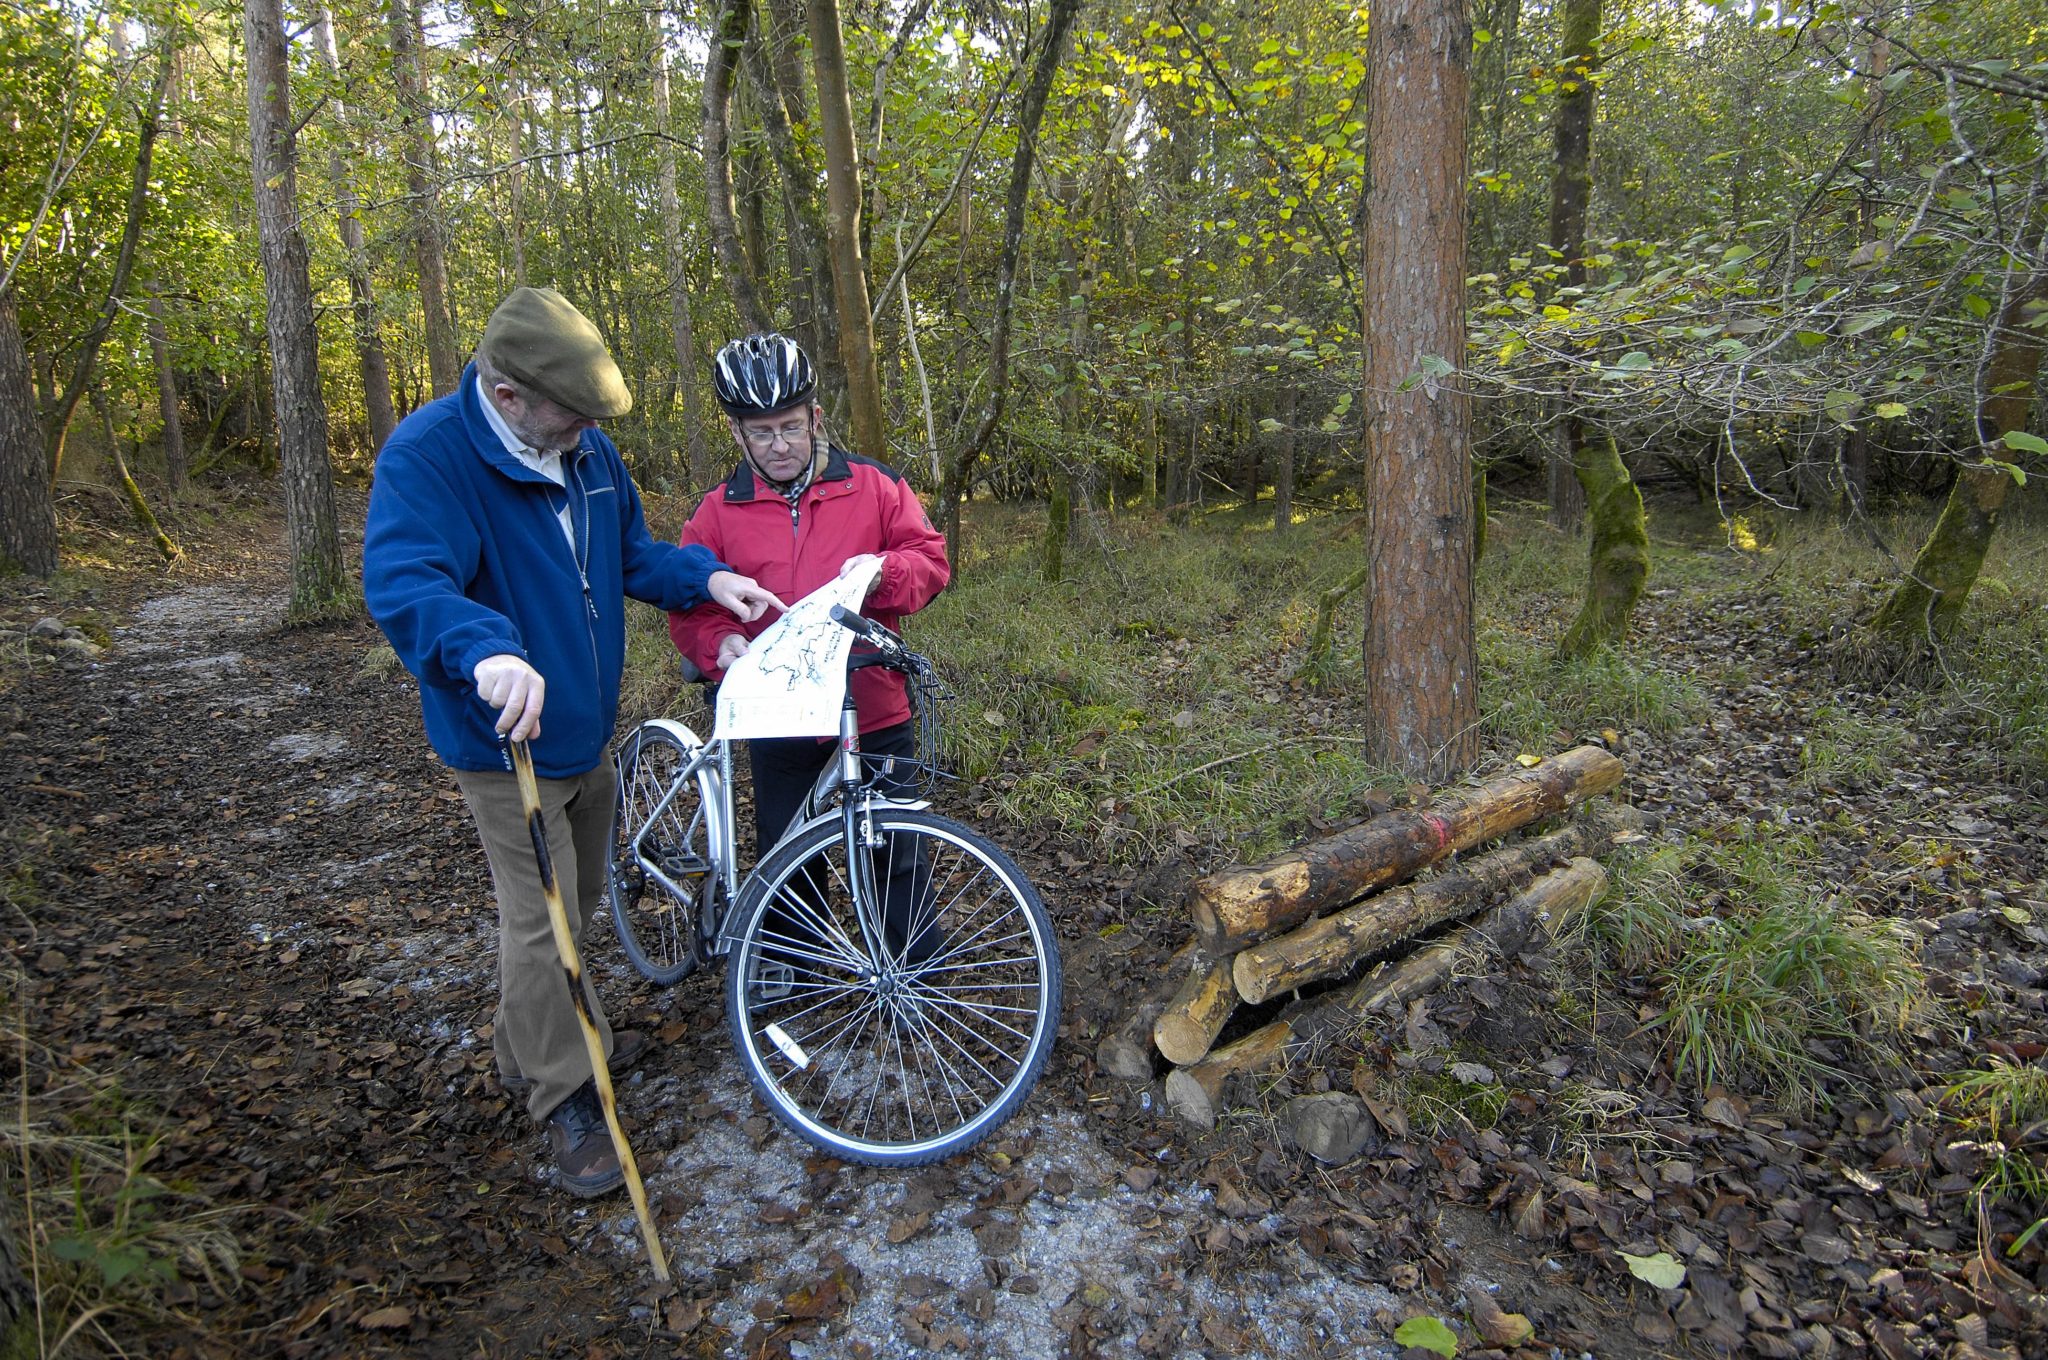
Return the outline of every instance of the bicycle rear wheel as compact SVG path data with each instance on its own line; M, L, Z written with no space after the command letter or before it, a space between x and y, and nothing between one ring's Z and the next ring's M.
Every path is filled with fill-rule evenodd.
M727 984L728 1018L754 1088L784 1122L819 1149L842 1159L878 1165L916 1165L936 1161L973 1146L1006 1120L1032 1089L1048 1056L1058 1022L1062 977L1051 920L1032 885L1001 851L966 827L924 812L884 807L861 822L874 839L851 853L838 822L816 824L772 853L741 892Z
M667 726L651 722L636 729L618 752L618 794L608 892L616 932L627 957L641 974L659 985L670 985L694 971L705 956L699 924L705 894L718 892L718 881L709 858L706 810L701 781L679 777L699 751Z

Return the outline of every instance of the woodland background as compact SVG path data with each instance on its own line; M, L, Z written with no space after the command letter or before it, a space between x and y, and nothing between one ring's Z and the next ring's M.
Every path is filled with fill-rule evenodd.
M844 1199L815 1174L660 1326L607 1292L627 1269L595 1220L507 1249L505 1224L550 1204L474 1043L490 979L459 973L479 869L460 813L432 796L404 679L359 613L351 555L376 449L397 418L452 386L493 305L518 282L560 287L602 328L638 400L611 428L668 535L734 455L703 378L717 344L762 323L789 329L820 359L837 437L904 470L953 537L956 583L911 625L960 694L947 719L953 807L1014 848L1060 916L1075 1001L1037 1106L1100 1150L1104 1192L1166 1214L1171 1276L1237 1290L1226 1324L1153 1281L1045 1303L1069 1350L1243 1353L1280 1279L1339 1276L1403 1291L1386 1324L1447 1316L1467 1350L1488 1343L1454 1283L1483 1266L1551 1344L1629 1357L1688 1344L1769 1355L2031 1355L2048 1335L2048 671L2048 543L2034 504L2048 455L2035 395L2048 300L2048 27L2030 4L1407 3L895 4L104 5L0 1L0 553L21 570L0 580L0 845L23 1097L5 1174L46 1307L14 1340L38 1354L73 1324L96 1345L206 1354L472 1353L479 1341L616 1354L781 1347L859 1322L995 1345L1013 1332L970 1291L901 1297L841 1279ZM1243 1087L1201 1136L1095 1068L1090 1049L1186 933L1175 895L1192 874L1270 852L1582 740L1620 753L1650 828L1576 934ZM1028 1229L1058 1184L1024 1136L930 1184L859 1183L977 1250L985 1195ZM1291 1096L1338 1089L1400 1117L1371 1159L1325 1169L1279 1143L1272 1116ZM678 1044L649 1137L680 1149L717 1122L718 1051ZM682 711L665 628L636 615L625 719ZM645 989L616 969L627 1012L652 1027L715 1028L715 998ZM419 1222L448 1227L426 1274L390 1246ZM419 956L444 969L429 1019L405 990ZM463 1182L478 1165L523 1199L511 1214ZM1669 1288L1623 1264L1623 1250L1692 1272ZM687 1169L664 1212L706 1214Z

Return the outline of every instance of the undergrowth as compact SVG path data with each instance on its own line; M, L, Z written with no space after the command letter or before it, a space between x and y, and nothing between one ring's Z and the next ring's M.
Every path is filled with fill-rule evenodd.
M1701 1085L1751 1083L1797 1100L1826 1101L1828 1082L1851 1054L1880 1065L1896 1064L1906 1023L1923 1005L1924 991L1905 936L1896 923L1872 918L1831 895L1810 874L1816 850L1808 835L1741 822L1714 834L1640 854L1616 856L1614 884L1586 913L1580 928L1609 966L1651 985L1661 997L1661 1009L1645 1027L1659 1036L1676 1073Z
M162 1143L159 1118L147 1104L124 1091L116 1080L75 1063L60 1065L32 1036L16 956L29 957L37 947L35 920L51 908L35 872L43 847L18 840L7 846L16 868L0 883L0 915L11 938L0 993L16 1000L0 1019L0 1058L12 1071L0 1112L0 1220L27 1292L13 1326L0 1335L3 1360L42 1360L59 1355L142 1355L168 1322L202 1334L206 1328L189 1310L202 1286L217 1299L240 1289L240 1247L230 1221L241 1209L216 1203L152 1170Z

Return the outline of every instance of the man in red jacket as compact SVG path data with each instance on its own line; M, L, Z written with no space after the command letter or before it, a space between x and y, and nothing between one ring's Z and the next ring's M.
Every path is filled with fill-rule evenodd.
M813 367L801 348L784 335L754 334L726 345L714 359L714 387L742 456L729 478L705 497L683 529L681 544L698 544L781 599L792 602L873 557L882 562L861 611L891 629L933 599L950 579L944 542L911 487L890 467L832 445L826 435ZM750 742L758 855L779 840L833 750L832 739L803 737ZM891 670L871 666L853 674L862 750L867 757L914 756L915 736L904 678ZM672 637L683 655L714 680L778 617L773 610L748 623L714 603L670 615Z

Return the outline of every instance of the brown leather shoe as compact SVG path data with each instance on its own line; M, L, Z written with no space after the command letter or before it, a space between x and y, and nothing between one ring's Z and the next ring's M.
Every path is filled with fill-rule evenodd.
M627 1029L613 1031L613 1051L607 1064L609 1073L616 1075L632 1067L645 1057L652 1047L645 1032ZM522 1076L501 1074L499 1080L501 1087L509 1094L523 1098L531 1092L534 1082Z
M596 1197L617 1189L624 1181L623 1170L596 1095L594 1084L586 1082L548 1116L547 1129L558 1170L558 1182L564 1191L578 1198Z

